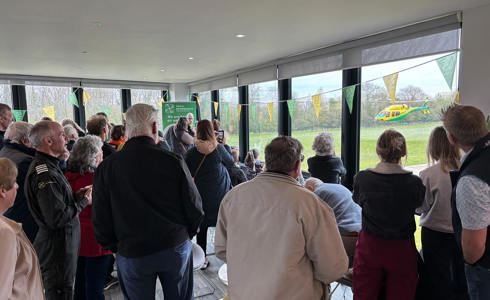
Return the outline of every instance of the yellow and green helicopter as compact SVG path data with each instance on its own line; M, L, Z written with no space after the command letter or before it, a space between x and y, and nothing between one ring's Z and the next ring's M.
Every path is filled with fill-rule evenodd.
M426 99L423 105L418 107L409 106L406 104L396 105L392 105L383 109L383 110L376 115L375 120L392 121L396 121L404 119L408 114L418 111L423 111L424 114L430 114L430 108L428 105L429 99Z

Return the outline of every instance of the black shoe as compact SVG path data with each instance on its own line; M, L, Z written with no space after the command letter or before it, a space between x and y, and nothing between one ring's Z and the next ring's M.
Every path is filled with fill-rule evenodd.
M116 285L118 285L119 282L118 279L111 276L110 275L110 279L106 281L104 288L104 291L108 290Z

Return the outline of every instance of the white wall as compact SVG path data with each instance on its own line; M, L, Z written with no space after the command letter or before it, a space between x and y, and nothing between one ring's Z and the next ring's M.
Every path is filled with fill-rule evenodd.
M462 104L472 105L477 107L483 111L486 115L490 115L490 5L483 6L463 11L462 42L462 59L461 88L460 99Z
M169 87L171 101L189 101L189 96L190 90L187 84L183 83L171 83Z

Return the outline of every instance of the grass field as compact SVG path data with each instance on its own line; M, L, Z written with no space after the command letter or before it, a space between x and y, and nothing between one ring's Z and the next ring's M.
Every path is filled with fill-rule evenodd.
M423 164L427 163L426 152L426 147L429 136L433 128L440 125L440 123L431 123L404 125L394 127L395 123L392 123L387 126L383 126L367 128L361 128L360 135L360 170L372 167L379 161L375 148L378 136L385 130L393 127L404 135L407 143L407 148L408 154L406 160L403 160L403 164L407 166ZM303 144L305 157L308 158L315 155L311 146L316 135L323 130L309 130L307 131L297 131L293 132L293 137L297 138ZM277 134L269 133L252 133L249 138L250 142L250 148L256 148L260 150L261 155L260 159L264 160L263 152L265 147ZM341 134L340 129L330 129L327 131L333 134L336 146L336 153L339 157L341 153L340 145L341 139ZM417 230L415 234L415 239L418 250L421 246L420 237L420 228L418 225L418 217L416 218L417 226ZM228 136L228 145L238 145L238 135ZM302 170L309 170L305 159L302 165Z

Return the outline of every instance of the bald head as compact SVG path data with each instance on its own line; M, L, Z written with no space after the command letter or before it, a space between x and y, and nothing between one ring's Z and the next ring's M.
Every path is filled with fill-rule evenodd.
M323 183L323 181L317 178L311 177L305 181L305 183L304 187L313 192L314 192L317 187L321 184Z

